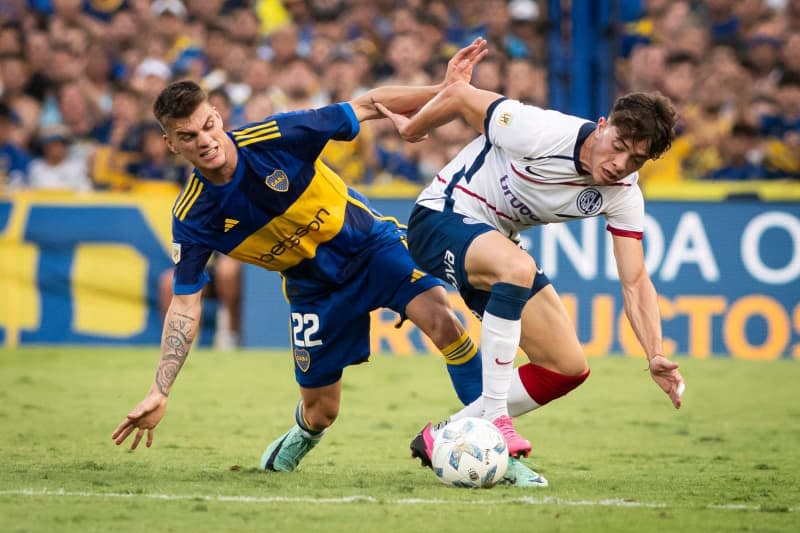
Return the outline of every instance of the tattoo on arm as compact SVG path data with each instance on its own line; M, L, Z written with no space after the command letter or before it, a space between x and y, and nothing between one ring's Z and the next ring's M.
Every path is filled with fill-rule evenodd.
M172 313L165 324L162 345L162 355L155 378L156 385L161 393L167 396L176 378L188 355L196 330L195 319L189 316L178 313Z

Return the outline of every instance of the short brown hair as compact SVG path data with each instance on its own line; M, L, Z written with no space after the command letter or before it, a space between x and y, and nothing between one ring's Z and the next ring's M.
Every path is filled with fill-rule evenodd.
M203 102L207 100L207 94L198 84L192 81L180 81L171 84L164 89L157 98L153 106L153 112L155 117L163 128L169 120L189 117Z
M677 114L670 100L659 92L644 93L638 92L625 95L616 100L609 117L610 124L616 127L621 137L636 143L644 141L648 143L648 158L656 159L669 149L675 137L675 126Z

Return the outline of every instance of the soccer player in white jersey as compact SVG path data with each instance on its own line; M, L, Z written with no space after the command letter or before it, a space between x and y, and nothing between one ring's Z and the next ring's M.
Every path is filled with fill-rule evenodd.
M595 122L521 103L461 82L447 87L411 118L383 110L406 141L419 142L433 128L460 117L482 134L459 152L420 195L409 222L409 248L420 267L454 284L472 310L482 317L481 339L483 390L481 396L446 421L476 415L494 421L507 438L517 486L545 486L547 481L515 459L531 452L531 444L515 432L510 418L528 412L568 393L588 378L589 368L574 327L553 286L531 256L518 246L518 232L532 226L603 215L611 232L626 314L648 358L650 375L678 409L685 386L677 365L664 356L657 294L645 267L642 242L644 205L637 172L648 159L655 159L669 148L674 137L675 111L667 98L657 93L633 93L617 99L609 117ZM426 426L412 442L412 454L429 466L432 441L441 424ZM531 361L514 369L512 363L520 346Z

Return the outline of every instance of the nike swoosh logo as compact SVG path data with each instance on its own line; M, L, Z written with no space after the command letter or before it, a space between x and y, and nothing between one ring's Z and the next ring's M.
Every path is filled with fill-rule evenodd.
M514 361L513 359L508 361L501 361L497 358L495 358L495 363L503 366L513 363Z
M543 269L540 268L536 270L536 274L541 275L543 274Z

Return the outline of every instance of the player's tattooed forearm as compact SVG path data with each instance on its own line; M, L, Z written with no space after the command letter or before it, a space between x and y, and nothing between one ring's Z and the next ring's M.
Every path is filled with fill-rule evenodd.
M156 374L155 381L160 392L166 397L188 355L192 340L192 328L196 319L185 315L174 313L179 319L169 320L164 336L163 352L160 364Z
M161 361L155 377L155 382L160 392L166 396L168 396L170 390L188 354L188 348L180 346L169 346L169 350L162 355Z
M157 372L155 381L159 390L164 396L168 396L171 387L182 365L182 363L172 360L170 361L163 361Z

